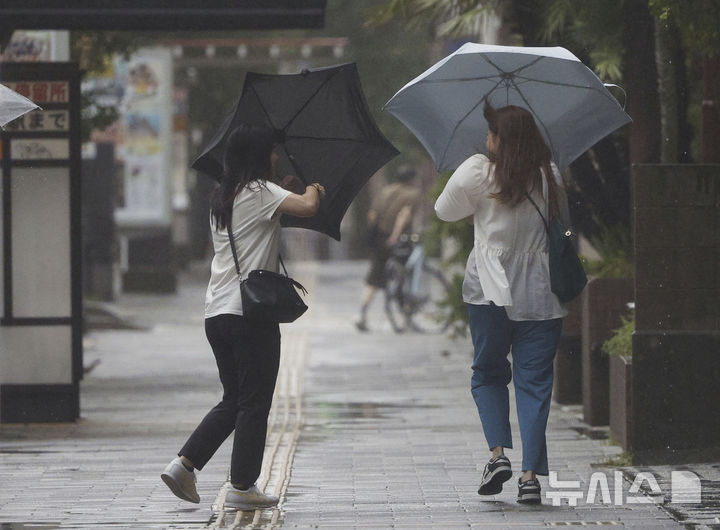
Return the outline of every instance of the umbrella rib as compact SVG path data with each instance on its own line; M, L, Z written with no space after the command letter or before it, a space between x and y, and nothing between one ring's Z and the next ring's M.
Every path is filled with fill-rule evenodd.
M464 78L438 79L423 79L415 84L428 83L436 83L459 82L468 82L480 80L486 80L495 79L499 77L499 75L493 75L489 76L472 77Z
M515 89L527 106L528 110L534 115L537 120L541 125L546 134L546 138L550 144L550 149L554 154L554 149L552 139L546 126L544 123L536 113L534 109L523 93L513 80L512 83Z
M343 141L361 143L367 143L364 139L344 138L320 137L307 136L295 135L287 135L286 140L290 139L301 140L307 140L330 141Z
M510 73L514 75L523 70L532 66L537 63L541 60L545 58L546 57L540 56L534 60L527 64L516 69L511 72Z
M331 79L335 77L340 70L339 69L335 71L317 87L317 89L310 95L302 106L292 118L287 122L283 128L283 130L287 130L288 128L309 104L310 102L315 96Z
M531 66L535 64L539 61L545 57L542 56L538 57L529 63L519 67L517 69L507 72L503 70L494 63L487 57L486 53L481 53L480 56L482 57L501 74L515 75L518 72Z
M439 168L444 160L448 149L459 127L476 108L482 103L486 101L488 96L503 82L502 78L501 80L497 82L495 86L484 95L457 123L454 128L452 133L450 136L446 145L439 163L437 164Z
M606 90L602 90L596 87L579 85L569 83L565 83L554 81L548 81L529 78L520 76L519 78L524 80L528 82L534 82L551 85L571 88L575 88L595 91L601 94L608 99L612 101L617 102L617 100Z
M268 121L271 125L273 129L277 128L273 122L271 118L269 113L265 107L254 85L251 84L250 86L255 94L257 98L257 100Z

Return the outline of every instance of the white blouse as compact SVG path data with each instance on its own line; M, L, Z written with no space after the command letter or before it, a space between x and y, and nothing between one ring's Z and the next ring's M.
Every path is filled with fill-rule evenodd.
M462 163L452 175L435 204L436 216L445 221L457 221L472 215L474 227L474 247L468 258L462 292L464 301L471 304L504 306L510 320L520 321L553 319L567 316L567 311L550 289L549 263L545 225L531 202L526 200L512 208L489 196L498 189L494 181L493 165L485 155L475 154ZM547 183L543 178L543 190L533 190L531 196L547 218ZM557 168L553 165L554 176L559 185L561 214L565 221L569 220L566 195Z
M291 192L270 181L265 182L253 181L239 191L234 200L232 215L232 229L242 278L247 277L248 272L255 269L278 271L278 259L280 244L280 215L276 215L277 208ZM205 302L205 318L226 314L243 315L239 278L237 273L227 230L216 230L212 216L210 216L214 254Z

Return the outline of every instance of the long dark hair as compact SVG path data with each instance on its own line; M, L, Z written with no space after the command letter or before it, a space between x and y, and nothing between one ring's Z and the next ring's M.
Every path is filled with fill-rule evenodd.
M210 206L216 229L225 229L229 222L235 198L238 192L254 180L264 181L271 178L271 156L273 145L272 130L268 127L246 124L241 124L230 133L226 145L223 163L224 167L224 172L217 186L211 195Z
M550 164L552 153L543 138L530 112L523 108L513 105L495 109L486 102L484 108L484 115L488 123L489 128L498 142L496 153L489 153L489 157L495 166L495 179L500 189L490 196L513 208L526 199L526 193L530 193L538 186L542 189L542 168L547 177L551 217L558 213L556 184Z

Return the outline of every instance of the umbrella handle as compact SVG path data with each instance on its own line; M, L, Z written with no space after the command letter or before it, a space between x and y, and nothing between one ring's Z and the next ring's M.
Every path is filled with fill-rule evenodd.
M620 86L616 84L608 83L603 83L606 88L619 88L622 92L624 96L624 100L622 105L622 109L625 110L627 101L627 95L625 90Z

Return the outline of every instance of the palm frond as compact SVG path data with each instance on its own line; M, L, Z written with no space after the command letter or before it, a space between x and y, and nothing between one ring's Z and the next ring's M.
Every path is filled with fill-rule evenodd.
M572 0L551 0L545 9L544 22L544 26L540 37L547 42L557 38L563 34L575 12L575 7Z
M439 24L438 34L444 35L477 34L479 29L486 20L488 10L500 7L500 0L390 0L369 10L366 19L366 25L373 26L383 25L395 18L402 18L411 24L432 21Z
M600 49L590 53L590 58L593 64L596 73L603 81L609 81L618 82L622 80L622 54L620 50L616 49Z
M493 5L486 5L477 7L471 10L450 18L438 26L438 35L443 36L481 35L483 27L487 24L488 20L495 8Z

